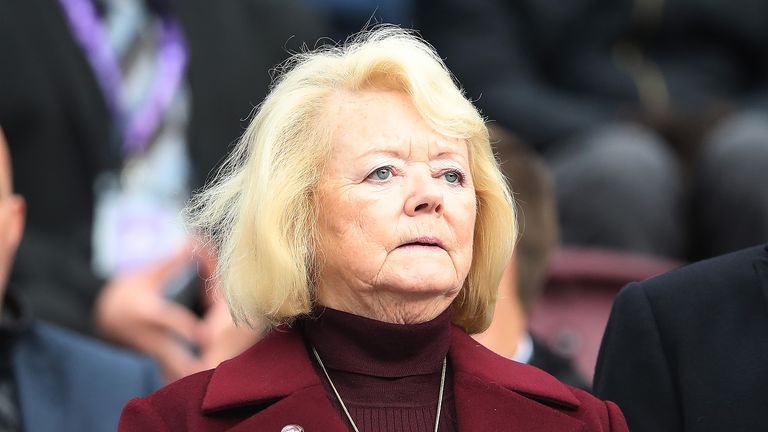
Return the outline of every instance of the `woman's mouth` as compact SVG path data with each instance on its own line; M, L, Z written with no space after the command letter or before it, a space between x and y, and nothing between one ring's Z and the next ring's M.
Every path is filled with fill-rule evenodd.
M436 237L426 236L415 238L410 240L405 243L401 244L398 248L413 248L417 247L422 248L435 248L444 249L443 243L440 239Z

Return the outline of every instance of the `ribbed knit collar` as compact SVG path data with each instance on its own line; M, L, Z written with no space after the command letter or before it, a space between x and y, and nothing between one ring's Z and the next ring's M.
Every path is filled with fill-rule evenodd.
M434 374L440 371L450 346L452 310L450 307L431 321L417 324L394 324L371 319L325 307L318 307L313 312L312 317L301 320L302 330L308 342L316 348L326 366L331 369L373 376L390 378Z

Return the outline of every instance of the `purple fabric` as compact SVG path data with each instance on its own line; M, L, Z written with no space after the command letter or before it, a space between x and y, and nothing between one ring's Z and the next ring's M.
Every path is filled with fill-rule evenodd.
M187 62L187 50L182 30L178 21L167 15L163 16L159 49L157 55L157 68L147 101L134 113L129 113L121 96L123 78L118 60L113 50L109 47L104 26L91 0L59 0L76 39L81 46L93 70L107 103L118 125L122 128L124 136L123 146L125 153L134 153L142 150L147 146L151 136L159 126L181 84Z
M109 49L105 30L99 18L95 7L90 0L59 0L63 10L76 39L81 46L94 72L109 107L116 114L120 111L119 92L122 82L121 72L113 51Z
M158 66L147 103L134 115L130 118L126 132L125 148L130 152L140 151L145 147L151 135L158 127L165 113L170 106L174 96L180 85L182 80L187 60L187 55L183 35L178 21L167 18L164 21L158 54Z

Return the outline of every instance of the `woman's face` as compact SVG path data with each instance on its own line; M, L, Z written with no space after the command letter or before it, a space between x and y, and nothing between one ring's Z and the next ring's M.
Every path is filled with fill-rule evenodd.
M466 141L441 136L424 122L406 95L400 91L370 91L335 94L330 103L329 118L332 125L332 153L318 188L320 250L319 301L328 306L395 322L412 320L409 315L435 315L447 307L460 290L471 266L476 205Z

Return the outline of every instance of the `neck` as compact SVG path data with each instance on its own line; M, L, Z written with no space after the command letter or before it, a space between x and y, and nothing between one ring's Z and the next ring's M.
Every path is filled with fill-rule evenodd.
M318 303L327 307L352 314L379 321L395 324L418 324L433 320L449 307L457 294L457 292L442 293L408 293L375 291L375 287L371 293L355 293L346 296L336 292L331 295L327 295L333 289L320 289Z
M433 418L440 422L440 430L456 430L452 373L442 374L451 342L451 325L452 311L450 307L433 320L420 324L402 325L373 320L329 308L316 307L310 316L302 317L297 324L309 346L318 352L316 371L322 377L328 395L342 416L341 402L350 409L350 422L359 426L361 430L391 430L393 424L401 424L399 430L422 431L434 431ZM447 411L447 415L440 415L440 411ZM439 404L440 394L444 397Z
M314 309L311 318L306 318L301 321L302 329L310 344L316 347L323 360L329 368L383 377L408 376L416 374L433 373L439 371L450 344L452 309L448 308L432 320L423 323L406 325L389 323L371 319L321 306Z
M503 357L512 358L517 351L519 342L526 329L526 318L525 313L520 303L517 299L516 286L516 272L513 264L509 264L505 270L500 283L498 296L494 311L493 321L488 329L484 332L473 336L480 343Z

